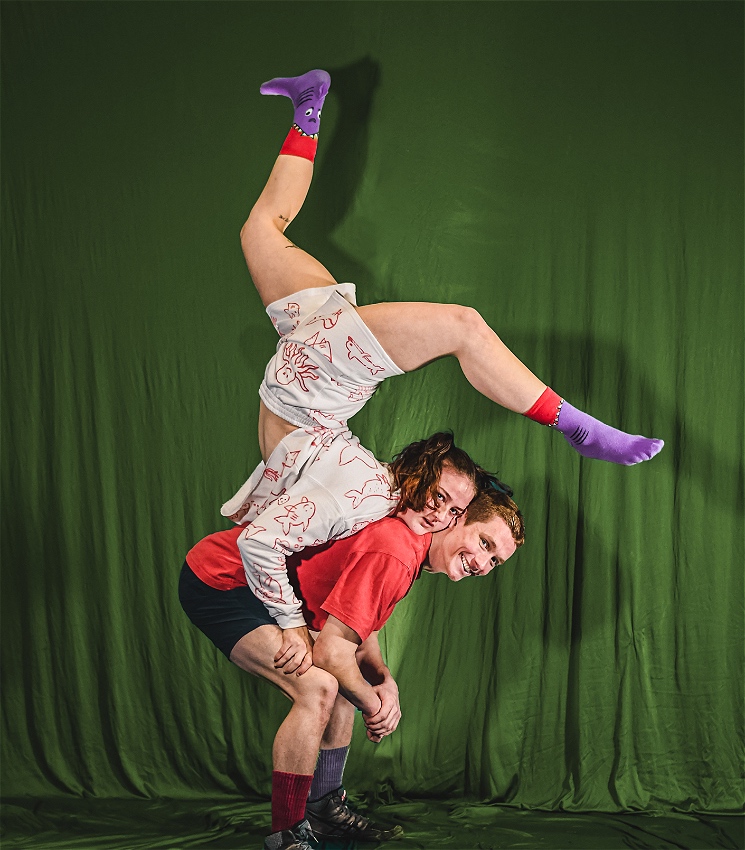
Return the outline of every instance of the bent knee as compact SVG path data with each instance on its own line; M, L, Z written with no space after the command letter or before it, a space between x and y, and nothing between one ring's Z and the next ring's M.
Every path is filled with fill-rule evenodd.
M242 248L245 254L255 251L257 246L265 244L267 239L283 235L288 221L278 216L273 216L264 208L254 207L242 227L240 233L240 240Z
M481 315L475 308L459 305L449 305L449 321L457 340L461 343L472 344L490 329Z
M294 698L296 702L314 707L319 713L325 723L330 718L336 699L338 691L338 683L334 676L317 667L312 667L298 679L298 691Z
M322 713L326 719L330 718L338 693L338 682L332 675L323 670L319 670L320 676L320 681L317 687L317 696Z
M240 240L243 251L248 253L266 231L267 227L271 226L264 216L257 214L253 209L242 227L240 233Z

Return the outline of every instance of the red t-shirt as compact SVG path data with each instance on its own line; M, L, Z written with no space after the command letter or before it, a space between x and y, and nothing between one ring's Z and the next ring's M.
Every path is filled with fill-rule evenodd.
M364 640L373 632L382 628L398 602L404 597L419 574L431 541L431 534L416 535L399 518L387 517L369 525L357 534L311 549L306 549L288 559L288 572L297 596L302 600L305 619L311 629L320 630L330 613L351 628ZM223 590L247 584L237 540L246 527L237 527L205 537L188 554L186 560L197 577L210 586Z

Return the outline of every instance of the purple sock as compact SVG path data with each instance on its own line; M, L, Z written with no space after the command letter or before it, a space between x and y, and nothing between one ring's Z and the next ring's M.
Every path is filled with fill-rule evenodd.
M557 423L554 427L562 433L571 446L584 456L595 459L603 460L625 465L632 465L652 458L663 448L664 440L652 439L637 435L631 435L603 423L564 401L561 406Z
M321 111L326 95L330 87L330 76L325 70L315 69L297 77L283 78L275 78L260 85L260 93L267 95L283 95L290 98L295 109L294 116L294 124L302 133L308 136L316 136L319 130Z
M309 802L314 802L328 793L337 789L341 786L346 759L349 751L349 746L332 749L321 749L319 755L308 799Z

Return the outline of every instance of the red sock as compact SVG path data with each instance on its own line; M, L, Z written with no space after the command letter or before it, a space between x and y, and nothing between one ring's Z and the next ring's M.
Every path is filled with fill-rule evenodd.
M314 775L300 775L274 771L272 775L272 832L288 829L303 820L308 796Z
M558 419L559 410L563 400L551 388L547 387L546 389L531 408L523 414L526 417L545 425L554 426Z
M293 125L291 128L281 149L279 154L303 157L313 162L316 156L317 144L317 136L310 136L303 133Z

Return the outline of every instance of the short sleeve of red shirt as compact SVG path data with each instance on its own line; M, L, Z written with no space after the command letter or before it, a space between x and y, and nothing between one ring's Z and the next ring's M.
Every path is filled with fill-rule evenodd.
M328 614L332 615L351 628L364 640L374 631L381 629L391 614L395 606L408 592L419 572L418 565L406 564L391 554L383 552L367 551L354 554L321 607Z

